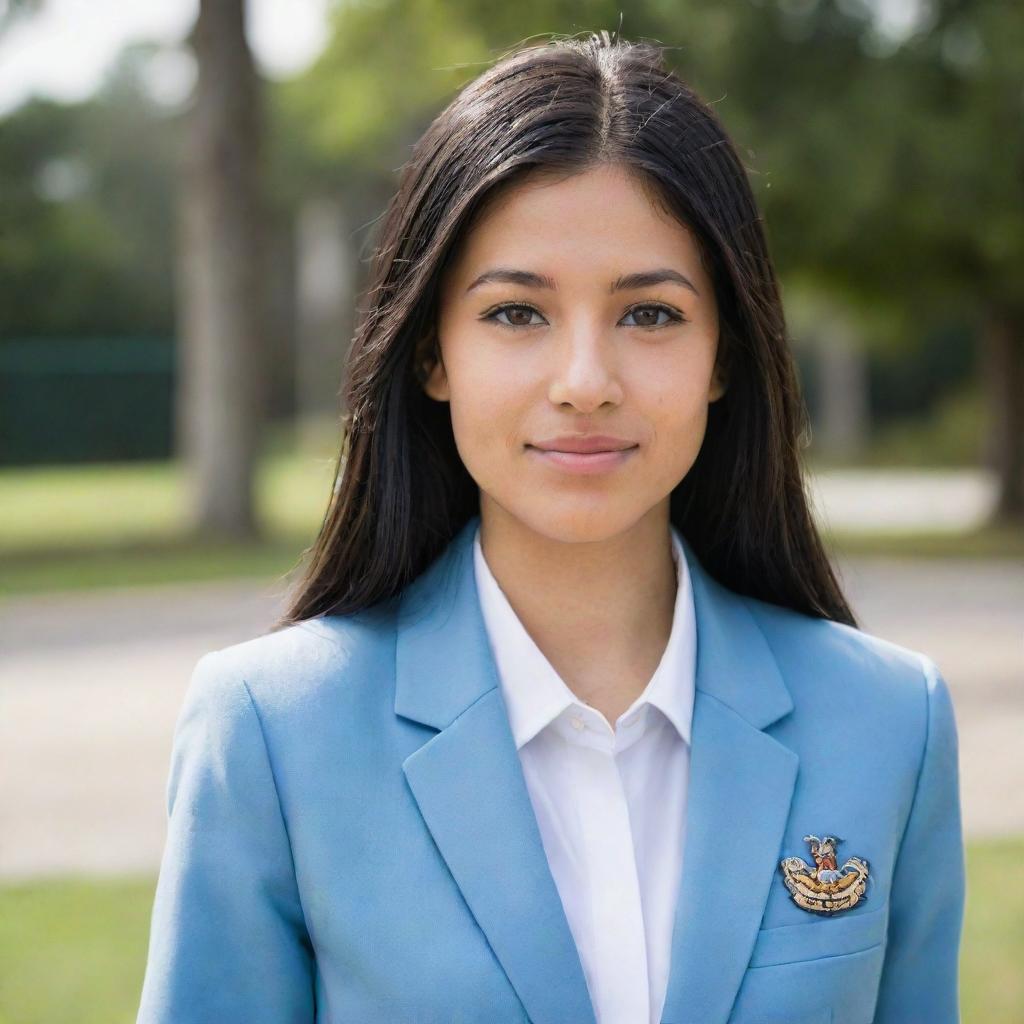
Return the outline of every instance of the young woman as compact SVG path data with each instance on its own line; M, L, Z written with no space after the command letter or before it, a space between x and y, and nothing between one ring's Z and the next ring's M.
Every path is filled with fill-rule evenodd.
M345 384L348 411L333 498L291 606L273 631L200 658L177 725L168 789L169 830L156 896L139 1022L175 1024L514 1024L943 1024L958 1021L957 970L965 887L955 721L947 686L930 658L858 630L808 512L800 454L806 427L765 233L740 158L710 108L662 64L660 50L603 34L515 50L466 87L420 139L387 213Z

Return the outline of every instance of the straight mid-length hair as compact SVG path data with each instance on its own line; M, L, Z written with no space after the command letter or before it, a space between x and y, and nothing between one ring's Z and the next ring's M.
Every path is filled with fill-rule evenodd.
M479 490L457 453L448 404L429 399L421 386L433 359L439 358L436 331L439 281L476 218L490 202L530 174L571 175L608 162L629 169L654 201L692 232L714 287L720 322L718 361L727 385L724 395L710 405L705 437L694 465L670 495L670 517L712 576L732 590L808 614L856 626L810 513L801 453L810 435L761 216L735 147L710 107L663 63L662 47L602 32L514 49L463 88L418 140L385 213L340 391L345 407L333 492L319 531L275 629L323 614L351 614L397 595L435 560L479 507Z

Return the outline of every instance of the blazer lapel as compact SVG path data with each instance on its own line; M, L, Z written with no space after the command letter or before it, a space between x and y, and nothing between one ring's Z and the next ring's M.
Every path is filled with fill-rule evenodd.
M440 730L403 762L403 770L426 826L533 1024L595 1024L596 1020L579 956L550 870L515 746L477 596L471 545L480 517L474 516L455 536L447 549L401 596L396 643L396 714ZM751 953L778 864L799 764L798 755L762 730L794 708L771 651L743 599L709 577L684 538L697 621L697 661L684 856L672 942L671 966L662 1024L726 1024Z
M673 933L670 974L662 1018L663 1024L726 1024L758 932L771 885L775 882L799 766L798 754L762 730L794 709L769 644L740 596L719 584L702 568L687 540L683 542L692 581L697 628L697 664L683 866Z
M464 898L534 1024L595 1024L595 1017L579 955L548 863L511 731L476 592L471 545L479 517L475 517L458 533L441 557L407 589L401 601L396 647L396 714L441 730L402 762L404 772L423 819Z

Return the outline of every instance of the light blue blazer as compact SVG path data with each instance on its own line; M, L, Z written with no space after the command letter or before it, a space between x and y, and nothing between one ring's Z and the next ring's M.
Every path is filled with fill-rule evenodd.
M206 654L198 661L176 726L167 792L168 834L157 885L139 1023L156 1024L595 1024L583 969L542 846L481 616L473 569L474 516L437 560L396 599L351 616L324 616ZM949 1024L958 1020L958 958L965 890L955 719L946 683L928 657L849 627L736 594L713 580L684 541L695 601L698 641L688 820L663 1024ZM783 883L782 858L809 855L808 834L839 837L838 862L853 855L869 862L868 897L846 911L824 916L799 908Z

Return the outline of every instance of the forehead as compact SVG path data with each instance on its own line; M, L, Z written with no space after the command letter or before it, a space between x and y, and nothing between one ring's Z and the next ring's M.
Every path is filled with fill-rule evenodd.
M466 232L451 268L450 278L459 281L495 262L545 272L559 281L576 275L629 273L648 266L676 266L688 274L702 275L700 248L692 231L662 207L653 188L627 169L617 165L602 165L571 174L541 170L506 186L486 200Z

